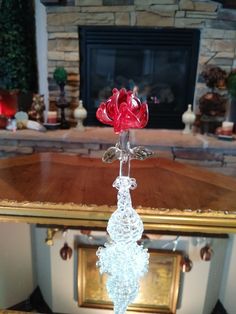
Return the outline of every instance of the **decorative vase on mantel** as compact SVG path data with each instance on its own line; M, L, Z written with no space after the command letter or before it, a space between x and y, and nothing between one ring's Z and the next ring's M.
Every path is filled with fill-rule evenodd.
M78 131L83 131L84 129L83 121L86 119L87 115L87 111L84 107L83 105L83 101L81 100L79 100L79 103L77 107L74 111L74 118L75 118L77 122L76 129L80 130Z
M183 131L183 134L191 134L192 132L192 126L196 119L196 115L195 114L192 110L192 105L190 104L189 103L187 111L184 112L182 116L182 121L185 125L185 127Z

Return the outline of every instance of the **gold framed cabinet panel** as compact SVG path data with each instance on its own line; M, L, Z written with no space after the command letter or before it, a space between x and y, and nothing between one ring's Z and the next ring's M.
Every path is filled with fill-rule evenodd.
M128 312L130 311L173 314L176 313L176 309L179 291L180 275L180 269L181 253L161 250L149 250L150 255L149 266L149 272L140 280L140 289L139 294L134 303L128 308ZM96 254L97 247L78 247L78 302L79 306L84 307L93 308L112 309L113 305L108 296L106 289L106 275L100 275L99 270L96 266L97 257Z

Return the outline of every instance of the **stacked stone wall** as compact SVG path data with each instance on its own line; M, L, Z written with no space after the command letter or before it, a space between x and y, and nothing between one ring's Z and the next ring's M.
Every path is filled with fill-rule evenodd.
M128 3L128 5L116 5L120 1L99 0L75 0L74 5L66 6L57 6L47 7L48 54L48 75L50 95L50 104L55 103L58 93L58 89L52 78L55 67L60 66L64 66L68 72L68 82L66 89L72 109L80 96L79 49L78 26L83 25L141 26L156 27L197 28L201 30L201 38L198 73L200 73L204 64L211 64L219 66L229 72L232 68L236 67L236 10L228 9L223 9L219 2L207 0L203 1L199 0L144 0L122 1L119 3ZM196 81L195 104L197 105L198 99L206 90L206 85L198 80Z

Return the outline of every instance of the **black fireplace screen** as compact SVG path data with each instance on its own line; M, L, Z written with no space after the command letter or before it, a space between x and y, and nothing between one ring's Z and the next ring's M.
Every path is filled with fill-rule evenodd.
M119 89L123 87L129 90L133 90L142 101L147 101L150 115L148 126L150 128L159 128L178 129L182 128L181 116L186 109L188 104L193 102L194 93L198 60L199 40L200 34L199 30L193 29L181 29L169 28L161 29L139 28L131 27L127 28L109 27L79 27L80 65L80 86L81 96L88 111L87 125L100 125L95 116L96 110L100 103L108 98L112 93L112 89L115 87Z

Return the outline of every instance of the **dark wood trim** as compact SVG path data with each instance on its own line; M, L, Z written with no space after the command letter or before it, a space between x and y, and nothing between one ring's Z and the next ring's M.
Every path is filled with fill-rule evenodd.
M40 0L42 4L46 5L47 6L74 6L75 4L75 0ZM236 9L236 1L234 0L218 0L218 2L222 3L224 9L225 8ZM106 5L117 5L119 1L115 0L103 0L105 6ZM122 1L118 4L120 5L124 5L124 3L128 3L125 5L132 5L133 0L119 0ZM1 3L1 0L0 1Z
M75 0L40 0L42 4L43 4L47 6L74 6L75 4ZM236 1L234 0L218 0L221 4L222 2L223 8L225 8L236 9ZM118 5L118 3L120 1L114 0L104 0L104 5ZM126 5L132 5L132 0L121 0L121 1L119 4L120 5L124 5L126 2ZM1 0L0 1L1 3Z
M44 4L46 6L74 6L75 4L75 0L40 0L42 4Z

